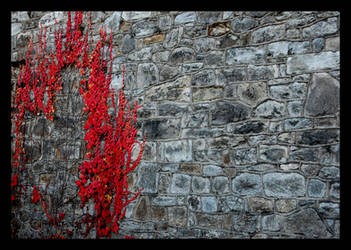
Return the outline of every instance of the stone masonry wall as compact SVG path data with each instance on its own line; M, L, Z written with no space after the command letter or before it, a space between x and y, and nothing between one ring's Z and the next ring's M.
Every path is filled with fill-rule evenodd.
M126 69L126 93L131 100L137 99L143 106L138 115L139 138L148 135L142 162L128 180L133 191L144 187L141 196L128 206L127 214L121 225L119 238L126 235L138 238L339 238L340 234L340 169L339 155L340 125L339 85L340 73L339 37L340 13L332 11L292 11L284 12L250 11L221 11L217 12L185 11L147 11L143 12L121 11L92 12L92 31L95 39L102 24L113 32L114 51L118 56L113 63L112 87L117 91L122 84L122 64ZM47 189L49 204L59 204L65 209L67 225L81 215L75 182L78 177L78 165L84 161L85 150L82 109L84 105L75 85L77 74L71 70L63 74L63 89L56 101L57 112L52 123L43 116L26 115L26 149L29 159L21 180L28 187L30 195L32 185L39 182L41 190ZM29 38L40 33L40 21L48 30L49 37L48 46L53 44L54 17L65 28L66 12L22 12L11 12L11 43L12 87L16 82L20 62L25 54ZM11 212L11 223L16 226L16 238L38 238L37 225L44 229L48 221L42 210L35 211L28 194ZM94 231L88 236L94 237Z

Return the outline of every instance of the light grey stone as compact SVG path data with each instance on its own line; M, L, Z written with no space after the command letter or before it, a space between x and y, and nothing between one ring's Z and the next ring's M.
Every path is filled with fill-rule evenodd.
M255 64L264 63L265 61L266 53L265 49L264 49L260 47L247 47L243 48L232 48L227 50L226 53L226 65L245 64Z
M285 130L288 131L301 129L305 129L312 128L313 122L311 119L307 118L288 118L290 119L285 119L283 122Z
M290 43L285 41L281 41L283 42L275 42L268 44L267 49L269 54L274 57L285 56L287 56L288 52L288 48Z
M329 179L339 179L340 177L340 169L338 167L330 166L325 166L327 167L322 167L319 172L318 176L322 178Z
M308 189L307 188L309 197L317 198L321 198L325 196L326 190L326 183L325 183L318 179L311 179L309 180Z
M198 194L203 193L209 193L210 191L210 180L208 178L204 178L199 176L193 176L192 179L192 190L193 192Z
M303 102L301 101L291 101L287 103L287 110L290 117L295 117L300 116L302 115L303 107Z
M340 199L340 183L338 182L336 182L330 185L330 189L329 193L330 197L334 198L335 199Z
M22 23L11 23L11 36L15 36L22 31Z
M163 196L156 196L156 197L152 199L152 205L157 206L173 206L177 205L177 197L171 196L161 195Z
M268 100L258 105L254 111L255 116L261 117L264 118L279 118L285 115L285 110L286 109L284 103L279 102L271 100Z
M232 155L232 160L235 164L236 165L242 165L256 163L257 161L257 152L256 148L245 148L241 149L236 149L234 153Z
M322 51L323 47L324 49L324 45L325 39L321 37L319 38L317 38L312 41L312 48L313 52L318 52Z
M64 12L60 11L53 11L55 12L50 12L41 17L39 21L39 25L40 27L40 23L44 28L50 26L51 26L55 24L55 19L59 24L65 17Z
M256 106L259 103L268 98L268 93L266 85L264 82L253 82L251 83L244 83L236 85L235 83L235 86L237 86L237 93L240 99L246 103L247 103L252 106Z
M258 21L254 18L250 17L237 17L236 19L235 17L231 24L232 30L236 33L240 33L245 32L251 29L252 29L258 25Z
M135 38L129 34L127 34L124 38L122 42L121 48L121 52L125 54L126 54L134 50L136 47L137 42Z
M152 20L148 21L142 20L143 21L139 21L133 24L131 29L137 39L138 38L144 36L149 36L155 34L158 30L158 26L157 22Z
M201 196L202 211L206 213L210 213L217 212L217 208L218 204L217 198L214 196L203 196L202 198Z
M305 179L302 175L295 173L281 173L275 172L277 173L270 173L263 175L263 179L264 191L267 196L285 198L293 198L297 197L304 196L306 191L305 183Z
M186 47L179 47L175 49L174 49L169 56L169 58L168 59L170 64L176 64L193 61L195 57L195 53L193 49Z
M175 28L167 32L167 33L163 42L163 46L167 49L173 48L174 47L179 43L183 33L183 28L181 27L177 28Z
M297 55L288 57L287 62L287 74L309 73L322 70L335 69L340 69L340 56L339 52L334 52L328 51L326 52L321 52L317 54L314 53Z
M104 21L104 27L109 31L111 28L112 30L112 32L115 33L119 32L120 23L121 19L121 12L113 12L113 14Z
M232 181L232 190L234 194L244 195L248 195L252 196L257 195L261 195L263 190L261 176L257 174L246 173L242 173L234 178Z
M123 11L121 16L125 21L129 21L128 22L146 18L151 17L152 13L151 11Z
M215 176L223 174L223 170L222 167L214 165L206 165L204 166L203 167L203 175L206 176Z
M148 87L148 86L157 84L159 80L159 71L157 66L153 63L142 63L138 65L137 76L137 81L141 86Z
M260 148L259 153L260 151L260 159L264 161L284 163L288 160L288 151L287 147L282 146L278 145L260 145L259 148Z
M168 162L184 162L191 161L192 159L191 140L179 140L177 141L171 141L165 142L161 145L160 149L162 154L161 156L161 160Z
M196 51L201 53L210 51L211 50L215 47L216 41L216 39L215 38L199 37L201 38L196 38L194 41L195 49Z
M233 68L227 68L216 70L217 80L215 81L219 84L217 85L222 85L233 82L243 81L247 79L247 75L246 70L245 68L235 67L231 67Z
M270 86L269 89L270 93L273 98L280 99L303 99L306 97L307 91L307 84L302 82L296 82L286 85L278 85Z
M340 37L338 36L339 37L326 38L325 45L325 50L338 51L340 50Z
M184 174L173 174L172 180L171 183L171 187L170 191L171 193L182 194L188 194L190 191L191 176Z
M189 12L184 12L176 16L174 22L176 24L182 24L191 23L195 21L196 19L196 12L191 11Z
M302 30L302 34L304 38L312 38L319 37L332 34L338 31L337 22L337 18L335 17L331 18L330 18L325 21L321 21L314 24L310 26L305 28Z
M190 82L192 86L210 86L215 85L215 75L214 71L210 69L206 69L192 75L191 82Z
M251 37L251 42L254 43L259 43L277 40L285 38L284 37L286 32L285 31L285 25L283 24L279 25L275 25L259 28L252 32Z
M213 182L212 189L214 192L219 194L228 193L229 189L229 181L227 177L222 176L218 176L213 178Z
M302 42L290 42L288 46L288 55L293 55L302 54L310 52L310 42L308 41L304 41Z
M151 60L152 56L151 49L153 48L149 47L146 47L139 50L134 51L128 54L127 57L129 60L136 61L146 61Z

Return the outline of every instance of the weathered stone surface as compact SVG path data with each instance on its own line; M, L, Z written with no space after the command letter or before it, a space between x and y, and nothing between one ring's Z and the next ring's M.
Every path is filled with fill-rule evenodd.
M326 191L326 183L323 182L318 179L310 179L307 190L310 197L321 198L325 195Z
M170 191L171 193L182 194L186 194L190 192L190 188L191 178L189 175L183 174L173 174Z
M271 100L268 100L258 105L254 111L255 116L261 117L264 118L278 118L283 116L285 112L285 107L284 103L279 102Z
M164 103L158 106L159 113L159 116L173 116L173 117L182 115L187 111L187 107L186 105L171 103Z
M250 212L255 213L268 213L273 211L273 202L272 200L260 197L248 197L248 208Z
M170 162L184 162L191 161L192 159L191 140L180 140L176 141L173 141L165 142L160 145L161 156L161 160L163 161Z
M260 159L264 161L276 162L280 162L283 163L287 161L288 157L288 150L286 147L277 145L260 145Z
M213 70L205 69L207 70L203 70L193 75L191 79L191 85L194 86L208 86L215 85L215 74Z
M333 17L335 18L330 18L325 21L321 21L314 24L310 26L303 29L302 32L304 38L309 38L320 37L326 35L332 34L338 31L337 22L337 18Z
M213 181L212 190L216 193L220 194L227 193L229 190L229 182L227 177L221 176L217 176L219 177L214 177Z
M278 99L300 99L305 98L307 91L307 84L302 82L294 82L294 83L286 85L278 85L270 86L269 90L272 97Z
M132 36L128 34L124 37L124 38L122 42L121 48L121 52L125 54L126 54L134 50L136 47L137 42L135 38Z
M206 213L210 213L218 211L217 210L218 202L216 197L214 196L203 196L202 198L201 196L202 211Z
M256 106L259 103L266 99L268 96L267 88L265 83L263 82L254 82L252 83L243 83L238 85L237 89L237 93L240 99L249 104L252 106Z
M310 87L309 93L306 102L305 107L305 111L308 115L315 116L320 116L334 114L339 110L339 98L340 100L339 82L328 74L326 73L319 73L317 74L313 74L312 80L312 84Z
M158 26L157 22L153 21L149 20L151 21L142 20L142 21L137 22L132 25L132 31L135 35L136 39L137 38L144 36L148 36L152 35L156 33L158 29Z
M287 56L290 43L285 41L281 42L277 42L271 43L267 46L267 49L269 56L276 57L278 57L283 56L281 57Z
M139 220L146 220L148 216L148 207L147 203L146 198L144 195L138 202L136 206L135 213L134 217Z
M325 52L315 53L297 55L290 57L288 57L287 62L287 74L291 74L306 73L324 70L333 69L339 69L340 65L340 57L339 52L334 52L329 51Z
M148 163L144 162L146 163L141 163L138 168L138 179L137 183L138 187L143 188L144 188L143 192L146 193L157 193L158 187L158 176L157 171L159 170L159 166L157 164L153 163Z
M309 130L311 131L306 131L302 132L297 135L298 140L296 141L300 144L314 145L321 144L326 144L331 143L337 141L339 136L337 130Z
M181 47L174 49L171 53L168 59L170 64L177 64L186 62L193 61L195 57L195 53L193 49L186 47Z
M276 65L265 65L259 66L249 65L248 68L248 80L252 81L263 80L268 80L277 77L278 71L278 69Z
M217 78L216 82L220 84L221 85L233 82L242 81L246 80L247 78L247 74L245 68L235 67L231 67L233 68L227 68L221 69L216 72Z
M263 174L263 179L264 191L267 196L276 197L287 198L291 198L295 197L304 196L306 191L305 183L305 179L302 175L295 173L269 173L264 175Z
M118 32L120 27L121 16L121 12L114 12L112 15L105 20L104 25L108 30L112 29L113 32Z
M277 211L283 213L288 213L294 210L295 210L296 206L296 200L292 199L280 199L275 202L276 207Z
M179 134L179 130L180 120L172 119L151 119L145 121L143 127L144 125L144 134L147 135L148 139L150 140L166 138L174 138L178 136Z
M289 155L291 160L300 161L309 161L314 162L318 161L318 150L311 148L302 148L292 151Z
M319 204L319 208L318 210L321 215L325 218L333 218L335 219L340 217L340 210L339 205L338 203L328 202L320 202Z
M196 19L196 13L191 11L192 12L185 12L180 14L176 16L174 21L176 25L177 24L182 24L194 22Z
M152 14L152 12L148 11L123 11L121 17L125 20L129 22L129 21L133 21L138 19L142 19L150 17Z
M258 25L258 21L254 18L250 17L238 17L233 20L231 24L232 30L236 33L240 33L245 32L257 26Z
M275 232L280 231L281 227L282 227L282 223L283 217L279 215L266 215L268 216L263 216L262 221L262 229L265 231L271 231Z
M259 133L265 130L265 125L263 122L259 121L248 121L250 122L246 122L239 124L229 124L232 125L227 127L228 132L236 134L242 134Z
M247 173L243 173L234 178L232 182L232 190L234 194L247 195L253 196L257 195L261 195L263 190L262 183L262 181L260 175Z
M64 18L64 13L61 11L56 11L54 12L53 12L46 14L40 18L39 22L44 28L55 24L55 21L59 22L58 23L62 21L65 17Z
M250 233L253 233L259 231L259 223L258 216L256 215L252 215L248 213L243 213L245 214L238 215L234 215L233 220L233 225L234 231Z
M201 193L209 193L210 191L210 180L207 178L200 177L198 176L194 176L192 179L192 190L193 192L198 194Z
M172 225L180 226L184 227L186 224L186 215L187 211L186 207L171 207L169 208L168 209L169 219L169 223Z
M228 65L243 64L257 64L265 62L266 50L260 47L246 47L244 48L232 48L227 50L226 53L226 64Z
M172 48L176 46L179 42L183 33L183 29L181 28L182 27L173 29L169 32L168 32L164 39L163 44L164 47L167 48Z
M223 125L231 122L235 122L248 119L250 114L251 109L247 106L243 104L234 102L217 101L213 104L215 105L211 107L211 124L214 125Z
M156 196L152 201L152 205L159 206L173 206L177 205L177 197L173 196L167 196L161 195L163 196Z
M138 65L137 76L137 80L139 85L140 84L145 87L147 87L151 85L157 84L159 80L159 71L157 66L153 63L143 63Z
M327 167L322 167L319 172L318 176L322 178L329 179L339 179L340 177L340 169L338 167L330 166L325 166Z
M285 27L283 23L282 25L278 25L268 26L257 29L251 33L251 42L254 43L259 43L283 39L285 35Z
M232 161L235 165L240 165L256 163L257 161L257 152L256 148L245 148L241 149L236 149L234 153L233 153L231 157Z
M289 118L291 119L287 119L283 122L285 130L288 131L300 129L305 129L312 128L312 123L313 123L311 119L307 118Z

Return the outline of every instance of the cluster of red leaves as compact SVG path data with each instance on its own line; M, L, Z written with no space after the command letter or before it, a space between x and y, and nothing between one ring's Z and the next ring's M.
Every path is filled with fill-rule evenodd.
M106 31L100 29L100 38L91 54L89 53L88 32L84 35L80 29L83 17L82 11L75 13L73 30L69 11L64 43L62 38L63 32L62 28L55 32L55 50L47 53L46 44L46 28L43 35L42 26L39 38L39 47L33 53L33 42L30 41L25 64L21 69L18 78L14 100L12 119L15 123L16 131L15 153L13 157L14 172L11 184L14 195L18 186L18 168L21 161L23 162L25 154L23 146L23 123L25 111L29 111L36 115L43 112L49 120L53 120L54 106L56 94L62 87L61 73L64 68L71 65L79 69L83 78L80 82L79 90L84 100L85 106L83 111L87 113L87 120L84 126L86 132L85 139L87 143L86 161L79 167L80 174L76 184L79 188L79 195L81 199L81 208L87 205L87 201L93 200L95 212L93 216L87 213L82 222L87 224L85 235L89 233L90 229L95 225L98 237L111 237L111 232L118 233L118 223L125 216L126 206L140 194L141 190L134 194L128 190L127 176L139 164L146 139L141 143L135 139L137 131L135 127L137 111L139 107L136 101L133 110L125 98L123 89L119 92L118 111L113 91L110 87L112 66L112 31L108 41ZM48 212L43 198L35 185L33 192L32 202L36 203L41 199L43 208L50 222L54 224L63 220L65 214L61 213L58 219L51 216ZM139 154L136 160L132 161L132 151L136 144L140 146ZM104 51L108 42L108 57ZM106 69L108 61L110 62L108 74ZM123 71L123 87L124 85L124 69ZM13 194L12 199L16 199Z
M100 40L89 58L83 56L83 60L80 66L84 69L86 64L90 70L90 75L80 81L80 92L83 96L85 104L84 110L87 114L87 119L84 125L86 131L85 138L87 145L86 161L79 168L80 172L79 179L76 184L80 189L78 194L81 198L82 208L90 198L93 200L96 214L92 221L90 217L89 221L96 224L97 233L97 237L111 237L111 232L118 233L119 228L117 223L125 216L126 206L140 194L140 191L130 197L131 193L128 189L127 176L139 163L143 150L145 141L141 144L135 139L137 131L135 127L137 111L139 107L136 101L132 110L124 95L123 88L119 93L118 110L117 110L113 89L110 88L112 64L112 31L109 39L108 56L105 60L103 54L106 43L107 32L100 29ZM133 149L135 145L140 145L140 150L137 159L132 163L131 157ZM109 72L106 72L108 59L110 61ZM92 226L87 226L87 234ZM124 69L122 86L124 86ZM108 99L112 103L112 107L108 103ZM85 71L81 70L82 74L85 75Z

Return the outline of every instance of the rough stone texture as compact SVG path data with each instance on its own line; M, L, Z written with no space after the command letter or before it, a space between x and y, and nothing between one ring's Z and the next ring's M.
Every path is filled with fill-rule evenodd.
M140 196L128 206L125 217L120 225L120 234L111 238L123 238L127 235L137 238L340 238L340 232L340 63L340 12L333 11L92 11L92 28L90 37L96 42L101 25L112 29L115 57L112 67L112 87L116 93L122 86L122 69L125 65L125 88L127 97L132 105L136 99L142 107L138 112L138 137L140 141L147 136L143 157L140 164L128 178L128 185L133 192L145 188ZM49 121L43 116L25 115L25 148L28 158L27 169L21 178L27 188L26 195L31 198L33 185L37 183L42 192L47 185L47 199L53 201L66 200L61 210L66 213L65 221L72 230L75 226L75 221L82 213L75 183L78 177L78 166L85 160L84 119L80 112L83 107L82 98L74 85L78 78L77 72L69 68L63 74L63 90L56 96L54 121ZM55 20L65 28L67 12L11 11L11 84L13 92L22 59L25 55L31 35L36 46L41 23L48 28L48 47L52 48L54 43L53 31L56 27ZM36 228L40 222L43 233L48 223L45 213L39 209L35 212L29 198L11 209L11 222L18 238L40 238ZM11 134L11 152L14 150L14 134ZM72 238L82 238L80 234L74 234ZM87 238L96 237L93 231Z

